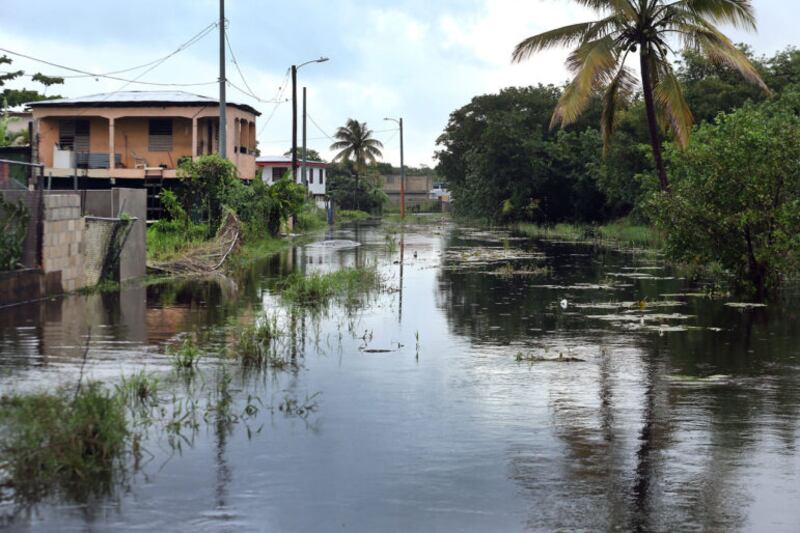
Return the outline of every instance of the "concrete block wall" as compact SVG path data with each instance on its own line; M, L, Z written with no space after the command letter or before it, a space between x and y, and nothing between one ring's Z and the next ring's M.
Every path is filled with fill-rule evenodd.
M81 215L81 200L79 195L73 194L49 194L44 196L44 205L42 221L42 270L52 278L54 274L61 278L54 283L60 283L62 291L72 291L84 287L84 236L85 222Z

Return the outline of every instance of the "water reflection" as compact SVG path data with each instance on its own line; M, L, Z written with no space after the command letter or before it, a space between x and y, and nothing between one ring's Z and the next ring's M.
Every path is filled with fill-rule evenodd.
M222 373L211 358L206 376L193 388L209 406L208 428L192 433L190 446L175 456L151 442L153 466L118 495L114 513L98 512L108 501L83 506L85 515L72 514L57 501L43 507L22 526L72 526L108 530L145 523L159 530L179 520L202 530L267 529L284 531L373 530L462 530L466 531L740 529L791 530L798 523L800 416L800 316L792 304L745 311L726 307L723 301L677 296L697 288L671 274L655 257L567 243L529 242L508 234L454 226L408 226L399 230L368 224L327 232L320 240L354 240L362 246L332 249L309 242L248 267L229 280L178 281L107 295L68 298L0 311L0 387L32 387L70 376L89 327L92 331L91 375L110 379L143 366L167 374L172 371L162 347L191 334L217 355L235 337L238 325L254 322L263 311L280 319L291 370L275 373ZM275 281L293 272L319 273L376 264L390 289L370 297L366 310L334 306L321 312L286 305L274 292ZM259 408L243 425L232 422L250 406ZM556 361L516 361L518 351ZM584 362L558 362L559 353ZM416 333L422 349L418 361L415 356Z

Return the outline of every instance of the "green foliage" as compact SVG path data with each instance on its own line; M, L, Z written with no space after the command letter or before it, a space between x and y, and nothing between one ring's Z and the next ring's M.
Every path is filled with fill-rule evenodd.
M375 269L360 268L358 269L345 269L327 274L317 274L305 275L299 272L295 272L279 281L276 286L282 299L289 302L312 307L324 307L335 300L342 300L346 302L351 302L357 299L361 294L380 286L380 277Z
M314 206L308 203L296 214L295 223L295 228L299 231L308 232L320 229L327 226L327 220L325 211Z
M53 394L48 393L18 396L3 396L0 400L0 457L15 499L19 501L36 501L57 489L79 501L84 501L88 495L84 493L87 485L92 492L101 493L109 488L115 475L123 469L122 462L129 438L124 406L120 398L97 383L91 383L73 391L62 390Z
M2 90L2 98L6 105L14 107L30 102L56 98L60 96L46 96L36 91L24 89L6 89ZM47 76L37 73L32 76L32 81L43 84L47 87L57 84L63 84L64 78ZM26 75L22 69L17 71L6 71L0 74L0 87L4 86L6 82L14 80ZM8 56L4 55L0 57L0 66L5 65L9 65L13 62Z
M200 350L196 343L190 339L186 339L177 347L171 347L168 351L172 356L175 367L180 370L193 370L197 365L202 355Z
M255 324L241 328L236 331L237 340L234 346L235 355L245 370L283 369L290 365L290 361L278 354L275 343L281 335L275 317L260 316Z
M332 164L328 172L327 192L339 209L348 210L360 210L379 213L383 210L384 205L388 202L388 198L380 186L380 177L376 174L369 174L365 177L360 177L356 174L352 163Z
M148 257L152 260L161 261L170 259L185 250L204 241L208 233L208 228L206 224L199 224L191 221L186 211L179 202L175 194L169 190L163 190L159 197L167 216L157 221L147 229L147 249Z
M731 114L721 115L714 124L705 124L698 129L688 150L682 152L673 147L667 151L674 184L672 194L657 195L653 202L658 224L665 232L667 253L674 259L691 264L718 262L741 282L750 286L760 297L779 286L785 277L798 271L800 259L800 144L796 143L800 135L800 89L787 90L781 99L759 105L748 105Z
M359 221L364 221L369 219L373 216L364 211L352 210L346 210L344 209L336 211L335 218L337 223L343 223Z
M454 199L453 206L457 215L501 222L527 221L541 223L550 223L566 220L588 222L602 219L607 200L595 184L601 161L602 142L597 131L582 123L567 131L551 131L549 127L550 115L561 93L554 87L539 86L526 88L508 88L497 94L477 97L468 105L452 113L447 127L437 143L443 148L437 153L439 173L448 183Z
M18 268L22 255L29 219L29 212L21 200L16 203L9 202L0 194L0 271L14 270Z
M222 220L223 208L231 190L238 181L236 174L237 170L234 164L216 154L199 157L197 160L187 159L183 160L178 168L182 186L179 190L183 207L188 213L195 209L200 212L207 223L207 236L211 237L215 234Z

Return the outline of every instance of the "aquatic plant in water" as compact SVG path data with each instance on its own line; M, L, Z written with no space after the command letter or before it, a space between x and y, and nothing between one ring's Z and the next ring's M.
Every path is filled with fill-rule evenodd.
M10 499L22 507L55 493L61 493L70 500L83 502L93 495L107 493L115 481L124 475L124 459L131 450L131 439L122 398L100 384L93 381L73 392L63 389L55 393L3 396L0 400L0 452L0 501Z

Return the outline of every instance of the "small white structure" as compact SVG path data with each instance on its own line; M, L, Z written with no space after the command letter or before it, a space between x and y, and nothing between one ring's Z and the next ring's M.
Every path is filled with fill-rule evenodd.
M285 156L262 156L257 158L256 163L258 167L262 170L262 178L265 183L270 185L281 179L291 172L292 161L291 157ZM322 200L326 194L327 176L327 170L328 166L326 163L317 161L307 161L305 165L309 191L312 196L318 200ZM302 161L298 159L298 168L297 175L295 180L298 184L302 183Z

